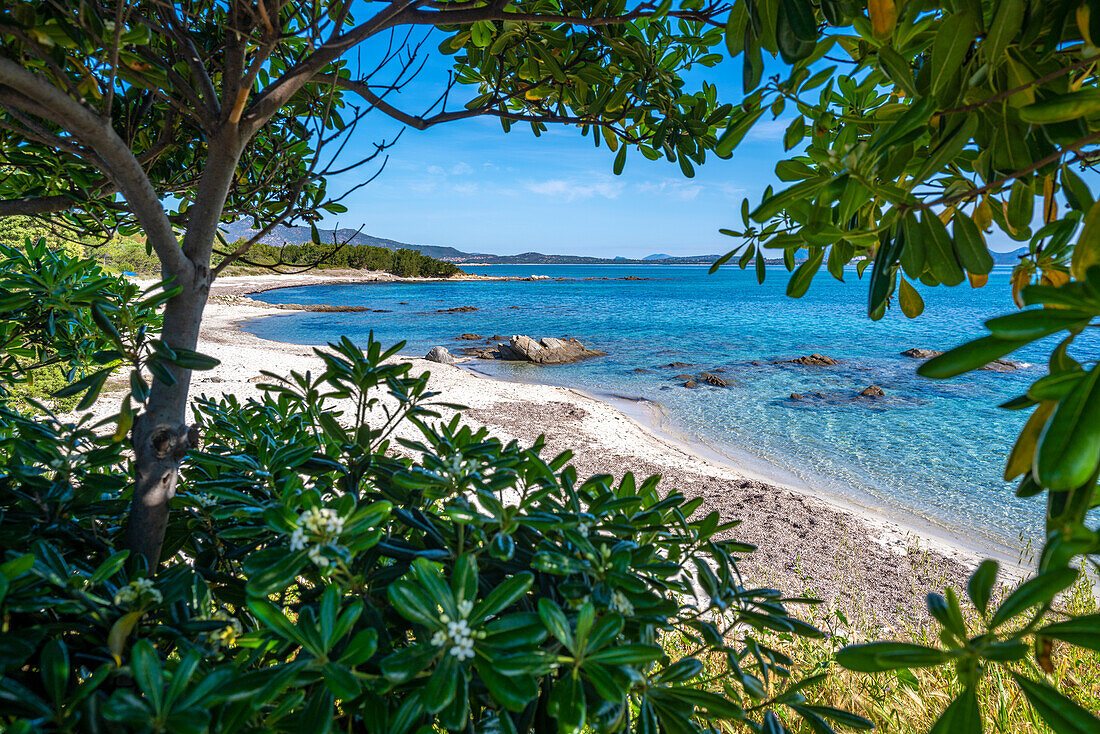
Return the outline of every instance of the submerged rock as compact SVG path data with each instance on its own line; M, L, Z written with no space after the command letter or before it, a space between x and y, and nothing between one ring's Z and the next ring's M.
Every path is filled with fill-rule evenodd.
M456 337L456 340L476 341L482 338L480 335L471 333L465 333Z
M447 349L441 346L436 346L430 349L425 358L426 360L443 364L455 365L455 358L451 355Z
M819 353L814 353L808 356L802 356L792 360L781 360L774 363L776 364L795 364L805 366L831 366L839 364L837 360Z
M477 307L469 306L462 306L445 309L437 309L437 313L462 313L478 311L479 310Z
M691 366L693 366L693 363L677 362L672 362L663 366L669 368L674 368L679 369Z
M699 387L698 383L694 380L689 380L684 383L684 387L693 389Z
M876 385L870 385L862 390L859 394L863 397L882 397L886 395L882 388Z
M718 376L712 373L704 372L699 376L699 380L713 386L720 387L728 387L730 383Z

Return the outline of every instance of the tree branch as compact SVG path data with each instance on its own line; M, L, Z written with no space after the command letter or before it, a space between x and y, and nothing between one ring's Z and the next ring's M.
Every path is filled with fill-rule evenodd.
M127 200L157 252L165 276L175 276L178 282L192 277L194 269L178 245L174 231L144 170L127 145L111 127L110 123L38 75L5 58L0 58L0 82L32 100L48 114L50 121L69 130L75 138L94 152L107 170L103 171L115 184Z

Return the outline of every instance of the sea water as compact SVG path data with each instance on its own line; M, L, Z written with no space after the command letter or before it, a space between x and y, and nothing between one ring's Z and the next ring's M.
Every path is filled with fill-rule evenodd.
M495 361L477 362L477 370L502 378L575 387L597 394L644 398L663 405L673 428L750 462L765 475L928 521L954 534L1017 550L1042 536L1043 498L1018 499L1002 478L1005 459L1027 414L999 409L996 405L1021 394L1041 374L1050 343L1035 344L1010 357L1028 366L1010 373L979 371L941 382L916 376L918 361L899 354L910 348L946 349L984 334L982 320L1013 311L1007 268L994 270L985 288L920 288L927 306L923 315L910 321L895 307L876 323L866 317L867 281L850 270L842 284L822 271L801 300L785 296L786 271L770 268L762 286L753 273L726 266L711 276L706 267L657 265L559 266L520 265L471 268L472 273L508 276L550 276L530 281L476 281L331 285L274 290L256 296L260 301L365 306L370 312L336 313L297 312L253 321L245 329L263 338L305 344L323 344L344 335L363 344L371 330L382 343L406 342L403 354L421 355L437 344L459 353L462 347L486 343L455 340L460 334L574 337L608 355L559 367ZM730 386L685 388L683 376L717 369ZM839 360L838 367L817 367L775 363L818 352ZM869 384L882 387L886 397L856 398ZM443 312L469 305L477 311ZM665 367L679 361L691 367Z

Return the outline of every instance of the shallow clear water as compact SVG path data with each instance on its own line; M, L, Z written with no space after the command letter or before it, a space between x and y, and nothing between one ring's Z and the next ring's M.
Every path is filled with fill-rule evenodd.
M1042 511L1041 499L1018 500L1000 477L1005 457L1026 415L997 409L996 404L1022 393L1039 372L1038 366L1003 374L980 371L948 381L929 381L914 375L918 361L898 355L910 347L945 349L984 333L980 321L1012 310L1007 269L994 271L986 288L922 289L927 306L924 316L908 321L895 309L877 323L866 319L866 284L850 272L845 285L821 273L806 296L796 301L785 296L786 272L771 270L763 287L749 274L730 267L708 276L705 266L498 266L474 270L486 274L574 278L605 277L612 279L336 285L274 290L256 297L267 302L361 305L387 312L296 313L252 321L246 329L266 339L320 345L344 335L364 343L370 330L384 343L406 340L405 354L422 354L438 343L454 351L477 342L455 342L457 334L573 336L609 355L572 365L542 366L503 362L481 362L477 369L501 377L578 387L592 392L649 398L664 405L674 425L716 446L731 448L767 474L924 518L947 529L1015 548L1040 535ZM733 387L688 389L675 376L723 367ZM771 363L819 351L842 361L839 367L803 367ZM1048 350L1042 345L1018 352L1013 359L1040 363ZM874 400L850 399L871 383L883 387L887 397ZM819 392L828 400L791 401L789 395ZM478 311L448 314L436 310L473 305ZM664 368L671 362L694 363L691 368ZM628 275L652 278L644 281L615 280Z

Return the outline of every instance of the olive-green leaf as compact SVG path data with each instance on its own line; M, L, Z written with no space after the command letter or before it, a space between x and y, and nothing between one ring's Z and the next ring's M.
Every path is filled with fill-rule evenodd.
M787 287L787 295L793 298L799 298L806 293L813 279L823 262L824 248L814 248L807 260L800 265L792 274Z
M1034 471L1039 483L1054 491L1074 490L1089 480L1100 461L1100 366L1095 366L1064 399L1060 401L1039 440Z
M1057 734L1094 734L1100 730L1100 720L1077 703L1064 695L1045 682L1028 678L1018 673L1013 672L1013 678L1031 705L1050 728Z
M965 269L972 274L981 275L987 274L993 269L994 261L987 248L978 227L971 218L957 211L953 219L954 246L959 260Z
M937 279L946 285L953 286L962 283L964 276L963 272L959 264L951 238L944 224L936 214L926 210L923 214L921 220L923 239L925 247L926 266Z
M904 315L909 318L915 318L921 315L925 307L923 299L917 290L903 277L899 277L899 290L898 294L899 304Z
M922 364L917 370L918 375L934 379L944 379L978 369L991 362L1004 356L1029 343L1032 339L1003 339L993 336L987 336L959 346Z
M1078 572L1075 568L1063 567L1044 572L1017 587L1002 603L990 620L989 627L993 629L1033 607L1050 601L1059 593L1075 582Z

